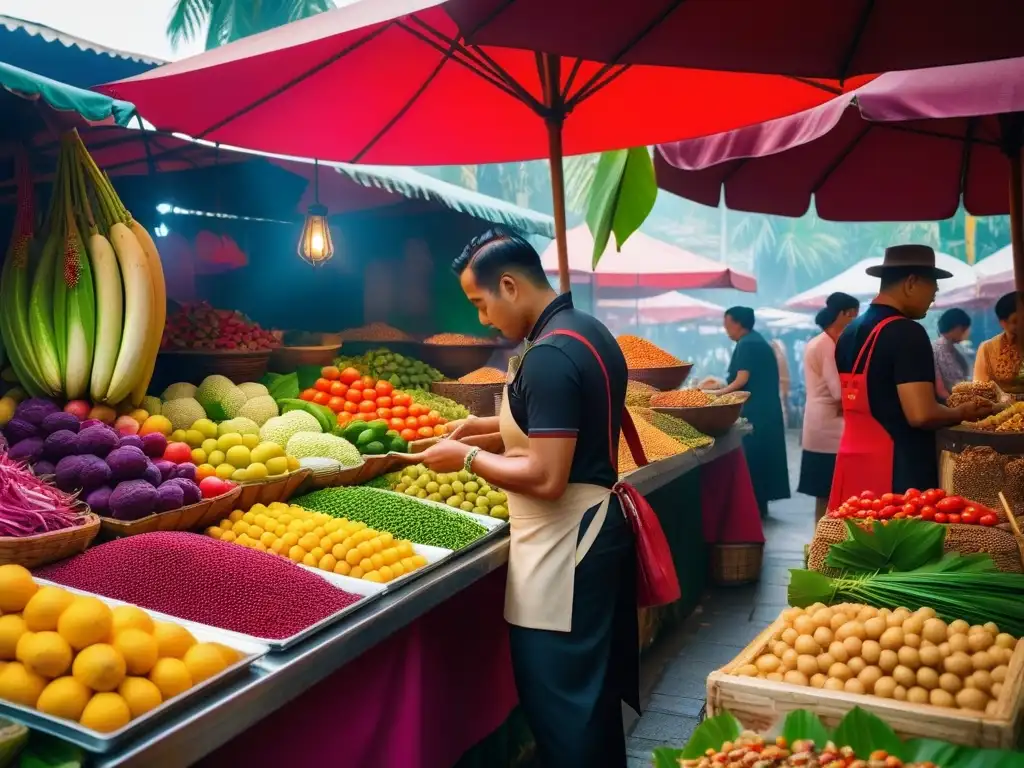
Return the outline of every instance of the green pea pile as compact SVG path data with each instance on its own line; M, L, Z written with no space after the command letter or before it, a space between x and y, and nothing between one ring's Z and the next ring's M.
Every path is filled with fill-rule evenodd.
M470 412L462 405L450 399L425 390L412 390L407 392L416 404L435 410L443 417L451 421L467 418Z
M701 432L685 421L647 408L630 409L638 412L646 421L678 442L691 448L703 447L714 443L713 439Z
M392 533L396 538L411 540L416 543L454 550L464 548L487 533L486 528L464 516L423 502L415 498L363 486L325 488L295 499L291 503L313 511L364 523L371 528Z

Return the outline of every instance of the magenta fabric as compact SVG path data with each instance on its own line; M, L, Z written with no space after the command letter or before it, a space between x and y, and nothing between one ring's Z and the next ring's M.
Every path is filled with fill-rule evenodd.
M474 42L550 51L597 60L755 72L770 72L809 77L847 78L854 75L996 59L1024 55L1024 41L1019 33L1022 9L1018 0L800 0L462 0L449 0L445 7Z
M735 210L800 217L811 207L812 195L819 217L839 221L903 221L944 219L953 216L962 202L969 213L980 216L1008 213L1009 165L1000 148L1012 129L997 114L1024 111L1024 58L886 74L857 90L799 114L716 135L659 146L655 159L660 187L700 203L718 206L723 188L726 206ZM1011 132L1019 138L1024 137L1024 124L1018 122Z
M702 465L700 483L702 520L704 540L709 544L764 543L765 539L761 520L746 459L743 450L738 449L725 454L709 464Z
M590 283L600 289L619 289L618 294L635 289L638 296L650 291L657 293L671 290L705 288L733 288L751 292L756 291L757 283L753 276L729 268L721 263L649 236L641 232L634 233L625 243L621 251L617 251L612 237L595 270L591 267L594 244L589 228L584 224L569 230L567 236L570 276L571 282ZM546 273L558 274L557 244L552 241L540 257Z
M424 165L515 161L548 157L550 150L538 59L533 51L487 46L480 53L460 48L458 29L444 7L431 0L377 0L354 3L98 88L132 100L142 115L156 127L224 144L294 156L349 162ZM572 108L562 130L564 155L639 146L718 132L796 112L820 104L837 93L785 76L645 66L607 68L599 62L563 59L560 69L561 89ZM445 58L453 48L461 51L453 58Z
M240 766L251 768L317 768L335 766L386 768L435 768L453 765L465 751L499 728L518 702L511 668L507 627L503 617L506 570L502 568L447 600L198 763L205 768Z

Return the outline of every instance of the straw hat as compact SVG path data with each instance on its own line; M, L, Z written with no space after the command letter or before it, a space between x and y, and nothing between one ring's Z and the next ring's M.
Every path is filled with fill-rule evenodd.
M936 260L934 250L929 246L917 244L908 244L887 247L882 264L870 267L865 270L867 274L874 277L883 277L887 271L897 269L918 271L924 274L929 274L936 279L943 279L953 277L952 273L935 266Z

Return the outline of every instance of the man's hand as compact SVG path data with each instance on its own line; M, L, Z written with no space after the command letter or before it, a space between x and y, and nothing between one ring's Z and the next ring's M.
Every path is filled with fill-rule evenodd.
M463 469L466 456L473 447L455 440L442 440L418 455L419 461L429 469L438 472L454 472Z
M961 413L963 421L976 421L991 415L994 409L992 403L977 401L970 401L960 406L957 410Z
M484 418L476 417L471 415L465 419L449 422L447 426L448 430L447 437L456 440L460 440L467 437L492 433L497 431L497 417Z

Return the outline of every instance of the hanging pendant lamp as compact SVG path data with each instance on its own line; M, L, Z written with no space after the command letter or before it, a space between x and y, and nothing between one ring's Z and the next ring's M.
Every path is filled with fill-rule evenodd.
M334 246L327 217L328 213L327 208L319 202L319 168L318 161L314 159L314 202L308 209L297 250L298 256L314 267L320 266L333 257L334 253Z

